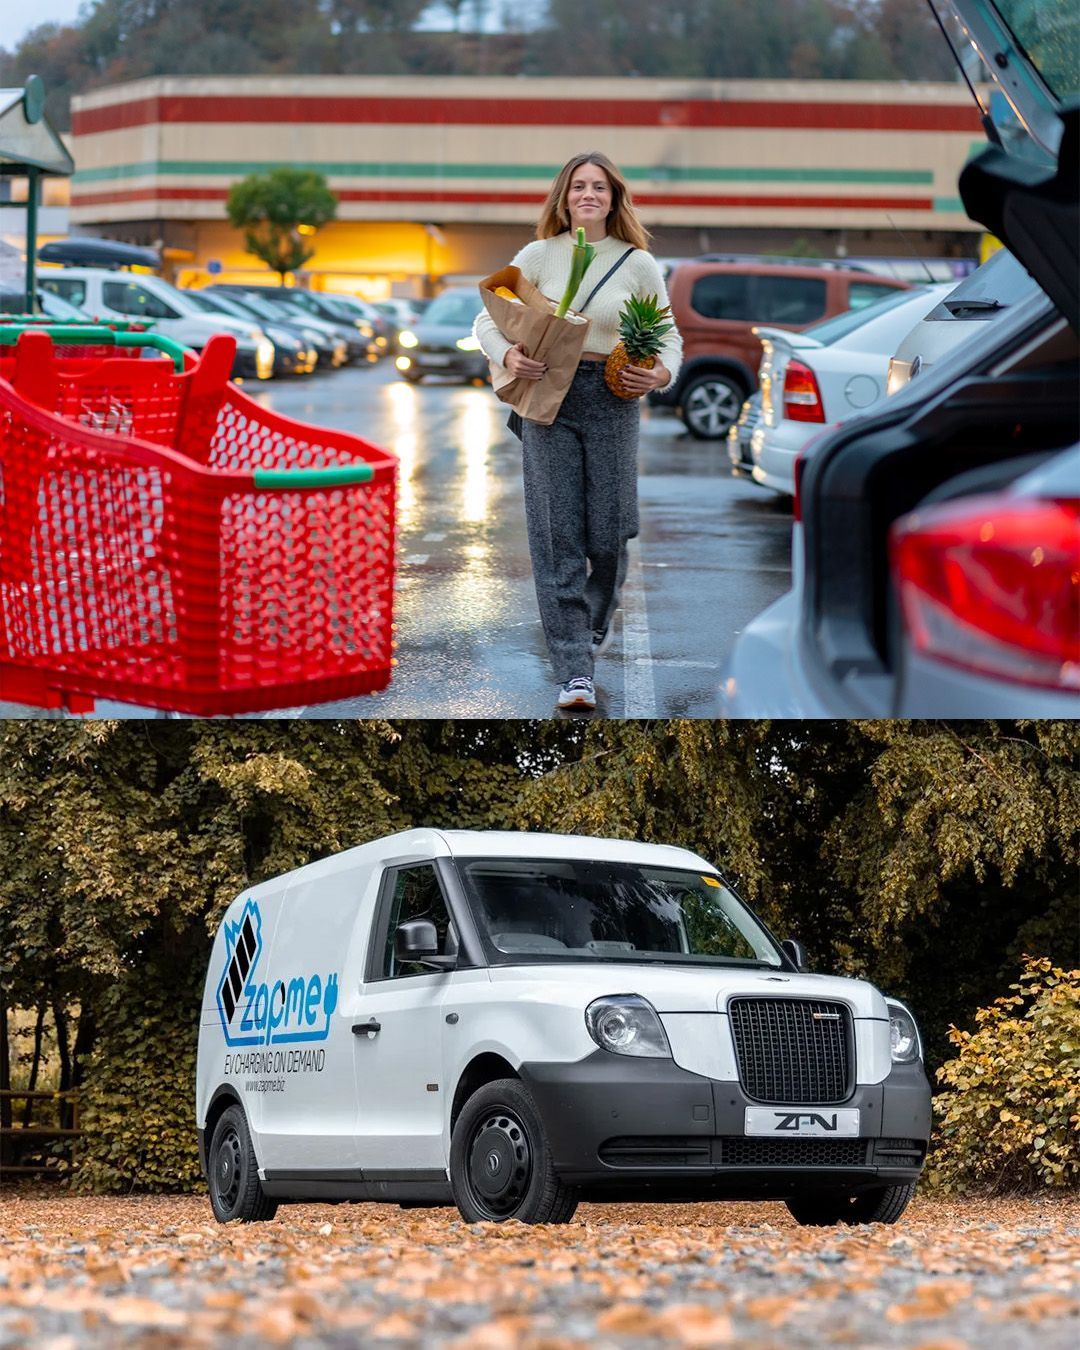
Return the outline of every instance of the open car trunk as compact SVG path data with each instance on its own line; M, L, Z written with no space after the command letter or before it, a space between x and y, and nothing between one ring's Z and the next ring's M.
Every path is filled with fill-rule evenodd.
M954 383L922 406L907 402L907 416L881 415L872 427L838 434L809 461L803 483L808 585L804 592L804 621L831 679L863 688L872 709L877 688L878 711L892 711L897 606L889 571L888 532L893 522L917 506L1004 487L1077 440L1080 385L1077 374L1080 345L1061 321L1048 344L1010 374L975 374Z

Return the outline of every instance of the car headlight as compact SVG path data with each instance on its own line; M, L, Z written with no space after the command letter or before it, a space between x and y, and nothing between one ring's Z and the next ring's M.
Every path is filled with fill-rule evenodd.
M887 1000L890 1023L890 1040L891 1058L894 1063L910 1063L921 1058L921 1046L919 1032L913 1016L902 1004L892 1000Z
M474 336L470 334L456 341L456 347L461 350L467 352L480 350L480 344Z
M671 1058L669 1043L657 1013L647 1000L637 994L623 994L599 998L588 1006L585 1013L586 1026L592 1039L602 1048L617 1054L647 1057Z
M409 349L419 346L419 338L410 330L405 329L399 334L398 341L400 346Z

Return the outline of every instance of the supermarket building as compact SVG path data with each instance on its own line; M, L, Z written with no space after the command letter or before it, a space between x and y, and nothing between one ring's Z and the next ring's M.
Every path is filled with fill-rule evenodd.
M957 174L983 136L971 96L962 85L810 81L706 81L322 76L318 77L157 77L99 90L74 100L70 142L77 169L70 188L72 230L163 247L167 270L183 284L267 276L224 217L229 185L246 175L284 164L319 169L340 199L338 219L318 232L305 284L378 296L425 292L448 279L482 276L507 260L531 235L547 186L562 162L583 149L602 148L625 172L658 256L686 256L709 251L812 251L824 256L976 256L981 231L966 218L956 192Z

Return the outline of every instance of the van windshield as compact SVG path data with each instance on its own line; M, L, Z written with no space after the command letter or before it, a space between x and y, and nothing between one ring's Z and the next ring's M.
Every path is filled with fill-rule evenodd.
M641 962L782 967L783 959L772 938L735 894L715 875L620 863L558 860L458 859L458 868L489 960L495 964L567 961Z

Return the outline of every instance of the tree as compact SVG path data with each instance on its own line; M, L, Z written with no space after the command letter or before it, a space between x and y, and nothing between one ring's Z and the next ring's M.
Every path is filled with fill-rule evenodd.
M227 212L231 225L244 230L245 247L279 274L283 284L288 273L295 271L314 255L315 249L306 239L336 215L337 199L327 186L324 176L315 171L281 166L265 174L251 175L232 186L227 201Z

